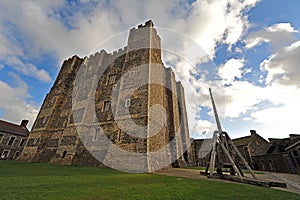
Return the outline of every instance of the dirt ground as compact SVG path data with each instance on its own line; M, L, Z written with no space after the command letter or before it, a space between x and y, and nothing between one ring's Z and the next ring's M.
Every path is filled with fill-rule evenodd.
M287 184L287 188L273 187L275 189L283 190L295 193L300 194L300 175L282 173L266 172L262 172L265 174L255 174L258 179L265 180L271 180L281 182L283 182ZM154 173L159 174L161 174L171 176L181 177L197 179L208 179L214 181L231 182L229 183L244 184L225 180L221 179L210 179L203 175L200 175L200 170L174 168L173 168L171 169L165 170L157 172ZM250 178L250 175L246 175L247 177L249 176Z

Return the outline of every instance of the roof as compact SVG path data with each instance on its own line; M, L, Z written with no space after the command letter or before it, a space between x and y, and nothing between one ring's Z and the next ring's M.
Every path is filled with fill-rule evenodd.
M22 136L27 137L29 135L29 131L26 127L19 125L8 122L1 120L0 121L0 131Z
M286 147L285 151L286 151L300 144L300 140L291 145L287 147Z
M252 138L251 134L250 136L240 137L242 138L233 139L234 144L237 146L242 146L247 145L251 142Z
M281 152L285 152L298 145L299 145L300 141L300 139L299 135L293 134L294 135L290 135L290 138L286 138L280 139L269 138L272 144L269 149L268 148L267 154L272 154Z

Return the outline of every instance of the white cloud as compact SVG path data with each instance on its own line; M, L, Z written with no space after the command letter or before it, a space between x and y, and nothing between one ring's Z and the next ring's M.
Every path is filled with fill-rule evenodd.
M24 75L32 77L43 82L47 82L48 83L52 81L52 79L47 71L43 69L39 69L35 66L32 64L26 64L21 60L17 57L7 57L5 60L8 65L13 68L20 72Z
M272 52L276 52L281 49L285 46L290 44L296 41L295 33L297 32L293 26L289 23L278 23L264 29L265 30L260 30L249 33L246 39L244 40L246 49L249 49L261 44L264 42L270 43L272 48Z
M260 37L256 37L254 38L248 38L246 41L245 49L246 47L246 49L250 49L263 43L264 42L270 42L270 40L266 38Z
M29 96L27 92L27 88L28 86L15 74L9 74L14 78L17 85L16 87L13 87L8 84L7 83L0 80L0 93L6 95L0 95L0 108L3 112L3 113L0 117L6 120L11 121L16 123L21 122L22 119L27 119L31 122L29 124L29 128L31 127L38 111L38 107L34 104L28 101Z
M285 85L295 85L300 86L300 70L299 66L300 60L299 54L300 56L300 41L298 41L282 49L275 54L271 56L267 59L263 61L260 65L262 69L263 70L267 72L266 83L270 84L275 81Z
M285 47L284 50L288 52L291 52L298 49L296 48L299 48L300 46L300 41L296 41L298 42L293 43L289 46Z
M198 120L194 127L192 128L194 129L196 134L194 135L193 136L197 138L199 137L203 137L204 135L207 136L207 135L212 133L212 130L215 130L215 128L213 124L213 123L207 120Z
M225 88L225 92L226 98L224 104L226 105L220 105L225 107L225 116L231 118L236 118L250 110L253 109L253 106L266 99L266 98L263 91L264 89L256 86L246 81L234 81L231 86Z
M275 84L268 88L269 92L267 92L270 100L274 99L278 102L280 102L280 106L271 107L255 111L251 115L256 123L263 125L264 129L264 133L263 133L265 137L286 137L290 134L294 133L299 134L300 130L298 125L299 121L297 116L300 111L299 103L300 99L300 88L293 86L286 86L278 84Z
M196 40L199 45L210 55L214 55L217 42L229 44L229 47L237 42L243 35L245 31L249 25L247 17L242 13L249 8L254 6L258 1L238 1L232 0L230 1L198 1L193 4L193 10L186 23L189 23L190 30L192 38Z
M241 69L244 65L244 60L242 59L236 59L232 58L227 61L226 62L225 64L220 66L218 72L220 76L223 80L225 84L229 84L233 82L235 78L241 78L243 70Z
M277 23L279 24L275 24L272 26L267 28L268 31L271 32L279 32L284 31L294 33L299 31L295 30L294 26L293 28L292 25L289 23Z

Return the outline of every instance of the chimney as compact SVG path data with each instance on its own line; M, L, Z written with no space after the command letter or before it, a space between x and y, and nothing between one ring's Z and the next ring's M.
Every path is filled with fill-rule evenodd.
M23 119L20 125L26 128L27 124L28 124L29 120L24 119L24 121Z
M256 134L256 130L250 130L251 136Z

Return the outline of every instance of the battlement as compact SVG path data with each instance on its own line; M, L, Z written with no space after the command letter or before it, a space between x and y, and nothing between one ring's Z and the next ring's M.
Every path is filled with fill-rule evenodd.
M74 56L68 58L68 59L65 60L65 62L68 62L75 59L82 59L78 56L76 55L72 55Z
M121 48L116 51L114 51L111 53L109 53L110 57L112 54L113 56L125 54L126 52L127 46L126 46L122 48Z
M92 54L87 58L89 59L93 57L98 56L102 54L109 55L103 48L100 52L98 51L93 54Z
M152 20L148 20L148 21L144 23L146 24L140 24L136 27L134 27L131 29L129 30L135 30L141 28L149 27L153 28L154 26L154 22L153 24Z

